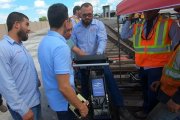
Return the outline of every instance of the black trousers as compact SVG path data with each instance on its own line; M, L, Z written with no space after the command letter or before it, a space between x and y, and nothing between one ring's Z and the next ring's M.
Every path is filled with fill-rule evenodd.
M59 120L75 120L76 117L75 116L73 112L69 110L67 111L56 111L58 119Z

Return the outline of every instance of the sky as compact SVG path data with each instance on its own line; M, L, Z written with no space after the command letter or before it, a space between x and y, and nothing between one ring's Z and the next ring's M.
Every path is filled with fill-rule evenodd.
M9 13L15 11L23 13L29 17L30 21L38 21L40 17L45 16L47 16L47 11L49 6L55 3L62 3L66 5L68 7L69 15L70 16L72 15L73 7L77 5L80 5L85 2L89 2L93 5L94 9L94 13L102 13L102 6L106 5L110 5L110 10L115 10L117 5L121 0L0 0L0 24L4 24Z

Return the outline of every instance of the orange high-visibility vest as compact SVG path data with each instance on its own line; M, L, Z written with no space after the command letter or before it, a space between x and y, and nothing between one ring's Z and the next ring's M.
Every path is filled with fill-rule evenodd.
M176 67L175 69L175 61L177 54L177 52L180 52L180 44L179 46L173 54L169 61L167 65L166 64L163 70L163 73L161 79L161 90L169 96L173 96L180 86L180 68ZM179 60L178 62L180 62Z
M142 39L145 38L144 29L144 21L141 22L143 23L136 24L134 25L134 29L133 42L134 48L136 52L135 55L135 61L138 66L143 67L163 67L168 61L171 55L170 44L171 46L171 41L169 35L170 28L172 24L172 19L165 19L159 16L157 19L157 21L149 34L147 38L149 39L147 40Z

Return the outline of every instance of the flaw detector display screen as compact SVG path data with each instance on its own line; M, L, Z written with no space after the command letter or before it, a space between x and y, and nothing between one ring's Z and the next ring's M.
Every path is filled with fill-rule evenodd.
M93 96L105 96L104 86L103 79L104 78L99 78L97 79L92 79L92 86L93 92Z

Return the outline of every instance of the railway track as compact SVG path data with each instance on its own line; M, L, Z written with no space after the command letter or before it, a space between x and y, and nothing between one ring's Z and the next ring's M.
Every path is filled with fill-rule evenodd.
M119 43L118 41L118 37L119 35L117 31L117 25L116 20L103 20L104 23L107 31L108 36L108 40L106 50L105 52L109 59L113 61L114 62L110 63L110 67L114 75L115 80L116 79L119 89L121 89L122 92L124 97L125 106L127 106L130 110L131 111L135 111L141 107L142 105L142 94L141 87L139 79L138 80L136 76L138 72L138 71L135 64L134 57L135 52L133 48L133 44L130 40L122 41L121 39Z

